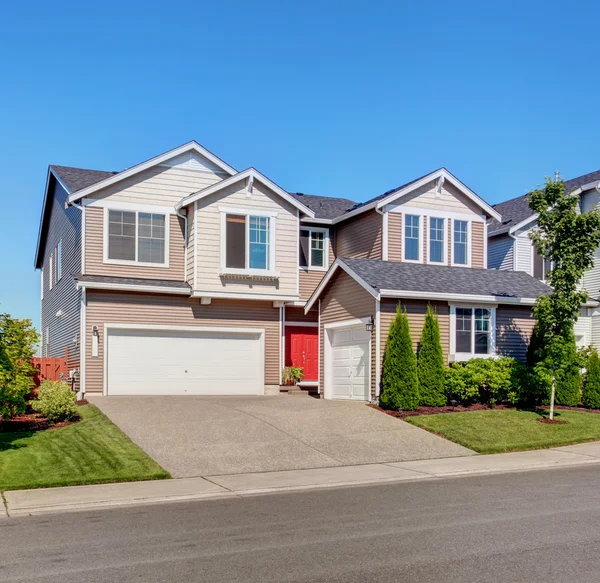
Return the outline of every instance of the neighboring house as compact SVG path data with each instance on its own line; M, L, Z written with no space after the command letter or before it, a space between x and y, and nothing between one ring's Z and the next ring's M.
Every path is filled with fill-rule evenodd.
M487 269L487 220L500 220L501 215L444 168L360 204L350 200L287 192L253 168L238 172L194 141L121 172L102 172L58 166L49 167L35 262L41 271L43 355L60 356L69 348L69 365L80 391L113 395L140 394L260 395L279 391L282 366L302 366L306 384L318 386L323 397L369 400L377 394L388 328L398 300L407 308L416 346L428 301L437 306L446 361L507 354L522 358L532 326L531 305L548 287L524 273L498 278L498 272Z
M544 282L551 267L550 263L539 254L530 237L531 231L536 225L537 216L529 207L527 194L495 205L494 209L501 215L501 220L493 219L488 223L488 267L492 269L522 271ZM581 315L574 328L578 346L592 345L600 349L600 312L597 300L600 296L600 247L595 251L595 266L585 274L582 282L591 300L582 310ZM600 170L564 182L566 192L579 197L579 206L581 213L597 207L600 200Z

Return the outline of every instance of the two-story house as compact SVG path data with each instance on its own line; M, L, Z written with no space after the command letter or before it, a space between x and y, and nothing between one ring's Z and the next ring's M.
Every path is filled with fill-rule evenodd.
M306 383L314 383L324 397L369 400L377 395L387 334L398 300L407 309L417 346L428 301L438 309L446 361L506 354L523 357L532 326L531 305L548 287L529 275L487 269L487 222L501 215L444 168L360 204L346 199L289 193L253 168L239 172L194 141L118 173L53 166L48 171L35 263L41 274L42 355L61 356L68 347L70 364L80 391L117 395L258 395L279 392L282 366L302 366Z
M537 215L529 207L527 194L494 205L494 209L501 215L501 220L491 219L488 225L488 265L490 269L522 271L544 282L551 266L549 262L539 255L530 235L537 223ZM585 274L582 284L591 299L583 310L574 328L578 346L594 346L600 349L600 311L597 300L600 296L600 248L595 251L595 266ZM565 181L565 191L579 198L579 208L582 213L597 207L600 201L600 170Z

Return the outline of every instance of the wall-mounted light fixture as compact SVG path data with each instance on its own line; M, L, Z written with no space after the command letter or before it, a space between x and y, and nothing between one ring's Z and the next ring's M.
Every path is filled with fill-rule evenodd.
M62 318L61 317L65 316L65 312L63 310L59 310L56 314L57 319L58 318Z
M371 315L369 320L366 322L365 327L367 332L372 332L374 328L374 319L373 315Z
M99 334L99 331L97 326L93 326L92 331L92 342L91 353L92 357L98 357Z

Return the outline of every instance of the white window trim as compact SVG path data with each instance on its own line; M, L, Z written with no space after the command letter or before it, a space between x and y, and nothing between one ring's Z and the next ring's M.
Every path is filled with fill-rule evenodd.
M273 278L278 278L280 274L274 268L276 265L276 223L277 211L266 211L225 207L219 207L221 232L220 241L220 275L230 275ZM263 269L249 268L249 223L252 216L269 218L269 269ZM226 218L227 214L236 215L245 217L245 226L246 230L245 241L246 245L245 250L245 268L230 268L226 267Z
M304 271L321 271L326 272L329 267L329 229L327 228L308 227L300 226L298 233L300 237L300 231L309 231L309 249L308 266L299 266L299 270ZM310 244L313 232L320 232L324 233L324 267L312 266L312 256ZM298 248L299 246L299 240L298 242Z
M137 261L138 253L139 221L139 213L146 213L150 211L132 209L125 212L134 212L136 216L135 251L136 261L111 259L108 257L109 241L109 213L111 210L116 211L123 211L123 209L110 206L111 207L104 207L104 217L103 264L121 265L160 268L162 269L169 268L170 234L170 215L163 212L157 211L151 213L165 216L165 262L161 263L143 262Z
M40 299L43 300L44 298L44 267L42 264L42 267L40 271Z
M49 290L53 289L54 271L53 267L54 263L53 256L54 252L51 252L49 258L49 279L48 277L49 283Z
M474 358L496 358L496 306L469 304L450 304L450 328L449 351L449 360L452 362L464 362ZM456 308L472 309L471 343L474 348L474 337L475 333L474 316L474 310L478 308L491 310L490 328L491 326L489 350L487 354L478 354L474 352L464 353L465 352L456 353Z
M431 215L427 217L428 222L427 225L427 263L435 265L448 265L448 259L447 246L448 242L447 229L447 225L448 221L444 217L440 216ZM442 220L443 229L442 248L442 262L432 261L431 258L430 252L431 250L431 240L430 236L431 232L431 223L432 219Z
M472 235L472 228L471 230L472 221L464 219L452 219L451 222L451 265L459 267L471 267L471 257ZM466 221L467 225L467 264L455 263L454 256L455 243L454 238L455 226L455 220Z
M402 257L404 262L411 263L423 263L423 215L418 214L416 213L408 212L402 215ZM414 216L418 217L419 221L419 232L418 247L419 257L417 260L413 259L407 259L406 256L406 221L405 223L406 216Z
M56 271L57 275L56 280L57 284L62 278L62 238L58 243L56 250Z

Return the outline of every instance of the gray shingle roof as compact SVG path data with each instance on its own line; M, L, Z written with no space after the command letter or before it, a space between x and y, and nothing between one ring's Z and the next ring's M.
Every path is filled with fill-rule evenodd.
M167 288L171 288L175 290L191 290L191 288L187 282L168 280L163 280L136 278L130 278L106 276L94 275L79 275L74 278L79 282L100 283L147 286Z
M299 193L290 193L294 198L306 206L314 212L317 219L333 219L343 214L356 205L354 201L343 198L338 198Z
M393 290L415 292L423 292L425 300L428 292L471 295L486 295L516 298L534 298L551 292L551 287L523 272L442 266L352 258L338 258L376 290Z
M502 221L491 220L488 224L488 234L492 235L497 232L513 226L534 215L529 206L526 194L497 204L492 206L502 215ZM593 182L600 181L600 170L599 170L565 181L565 191L568 193L573 191L582 186Z
M114 175L119 172L114 172L94 170L76 168L54 165L49 166L60 179L69 189L73 193L77 191L90 186Z

